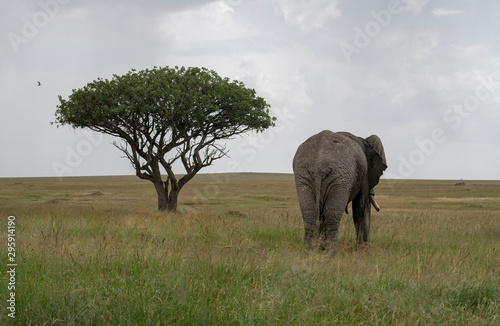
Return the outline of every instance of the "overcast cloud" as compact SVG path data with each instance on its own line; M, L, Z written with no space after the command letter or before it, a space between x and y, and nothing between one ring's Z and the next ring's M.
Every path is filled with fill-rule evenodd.
M201 172L291 172L291 162L296 149L305 139L322 130L349 131L364 138L376 133L383 141L389 166L385 178L500 179L500 40L498 36L500 4L496 1L464 0L451 1L403 0L358 1L336 0L255 0L96 1L56 0L24 1L0 0L0 60L0 136L1 154L0 177L135 174L130 164L111 143L111 138L52 125L59 95L67 97L72 91L99 77L110 78L115 74L156 66L201 66L215 70L222 76L240 80L271 104L273 114L279 118L276 127L262 134L253 134L228 141L229 156Z

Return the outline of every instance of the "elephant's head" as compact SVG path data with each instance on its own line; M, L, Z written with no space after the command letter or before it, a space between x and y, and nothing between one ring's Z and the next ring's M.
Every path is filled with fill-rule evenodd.
M366 138L365 147L365 152L367 157L368 167L368 180L370 191L379 183L379 180L383 173L383 171L387 169L387 164L386 160L383 146L379 136L373 135Z
M372 135L365 139L365 152L367 157L368 169L368 180L370 192L369 197L371 203L378 212L380 208L374 198L374 193L373 189L379 182L379 180L387 166L384 150L382 143L379 137L375 135Z

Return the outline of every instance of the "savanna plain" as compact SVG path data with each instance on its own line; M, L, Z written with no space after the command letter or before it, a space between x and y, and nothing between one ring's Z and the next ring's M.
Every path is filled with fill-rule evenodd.
M338 252L334 258L318 250L306 251L303 242L303 226L292 174L208 174L197 176L180 192L178 213L158 213L154 186L133 176L118 177L42 178L0 179L0 242L2 246L0 284L2 300L0 318L1 324L38 325L500 325L500 181L382 180L375 190L381 212L372 211L371 246L357 246L351 212L342 218ZM16 216L16 319L8 318L7 229L8 216Z

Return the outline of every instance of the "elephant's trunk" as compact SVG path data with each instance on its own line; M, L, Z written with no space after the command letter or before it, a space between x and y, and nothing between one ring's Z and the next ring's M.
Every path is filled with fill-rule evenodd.
M380 211L380 208L373 195L370 194L369 197L370 202L376 210L377 212Z

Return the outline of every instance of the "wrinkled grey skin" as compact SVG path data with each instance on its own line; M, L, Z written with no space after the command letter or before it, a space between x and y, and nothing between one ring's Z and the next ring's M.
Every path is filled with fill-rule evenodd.
M337 249L338 234L340 221L347 204L352 201L353 216L358 243L369 242L369 236L371 212L369 195L373 193L373 188L378 184L380 176L387 167L383 146L378 136L373 135L365 139L358 137L346 132L335 132L325 130L311 137L299 146L293 161L293 168L300 207L304 222L305 232L304 241L310 249L319 237L321 247L334 255Z

